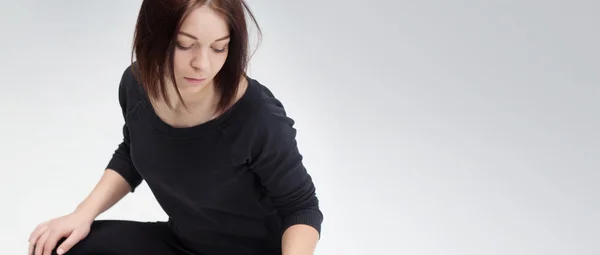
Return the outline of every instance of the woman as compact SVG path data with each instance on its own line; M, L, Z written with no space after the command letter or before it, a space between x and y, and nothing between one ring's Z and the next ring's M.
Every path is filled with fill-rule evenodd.
M119 88L119 99L125 121L123 128L124 139L114 153L100 181L89 195L72 213L40 224L30 236L30 254L42 255L55 254L124 254L165 254L280 254L287 255L312 254L320 237L320 227L323 219L311 178L304 167L296 143L292 119L286 116L284 108L268 89L245 74L248 57L248 36L245 13L255 21L243 0L184 1L143 1L136 25L131 65L123 72ZM167 222L139 222L120 220L96 220L97 216L107 210L139 185L144 179L169 218Z

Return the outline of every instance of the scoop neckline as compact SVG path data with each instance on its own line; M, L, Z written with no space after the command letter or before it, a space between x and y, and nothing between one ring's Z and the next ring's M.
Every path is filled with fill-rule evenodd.
M144 101L145 111L153 128L164 136L172 138L190 138L211 136L222 132L233 116L239 114L246 106L255 86L253 79L246 77L247 82L248 85L242 96L228 109L224 113L217 117L206 122L197 125L186 127L176 127L167 123L160 117L158 115L146 93Z

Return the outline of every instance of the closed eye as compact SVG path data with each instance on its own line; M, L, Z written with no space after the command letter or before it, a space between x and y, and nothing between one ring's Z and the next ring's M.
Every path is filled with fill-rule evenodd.
M194 45L195 44L192 44L188 46L183 45L179 43L176 44L177 48L178 48L182 50L187 50L191 49ZM220 49L212 48L213 51L217 53L224 53L227 49L227 45L224 46L224 47Z
M220 49L214 49L213 47L213 51L217 53L222 53L226 51L226 48Z
M193 44L189 46L185 46L179 43L176 44L179 49L185 50L190 49L194 46Z

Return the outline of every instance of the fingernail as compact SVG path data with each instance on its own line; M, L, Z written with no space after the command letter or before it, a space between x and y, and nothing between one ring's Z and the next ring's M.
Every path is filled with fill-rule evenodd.
M57 252L58 255L62 255L64 252L64 250L62 249L58 249Z

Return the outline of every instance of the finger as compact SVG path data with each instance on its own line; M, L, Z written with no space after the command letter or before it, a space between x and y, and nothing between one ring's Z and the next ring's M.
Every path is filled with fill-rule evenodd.
M46 241L49 236L49 231L47 231L43 233L38 240L35 245L35 255L42 255L43 249Z
M52 255L52 252L54 248L55 248L58 241L65 236L68 236L69 232L65 233L64 231L54 231L49 237L46 242L44 246L44 251L43 255Z
M41 229L45 229L47 226L47 224L45 223L41 223L43 224L38 225L32 232L29 237L29 242L35 242L34 238L39 237L39 232L40 234L43 230Z
M33 231L29 239L29 255L30 255L34 254L32 253L35 246L40 237L47 229L47 225L40 225Z
M82 235L81 231L75 230L70 234L66 240L62 242L62 244L58 247L57 252L58 255L61 255L67 252L77 243L83 238L83 233Z

